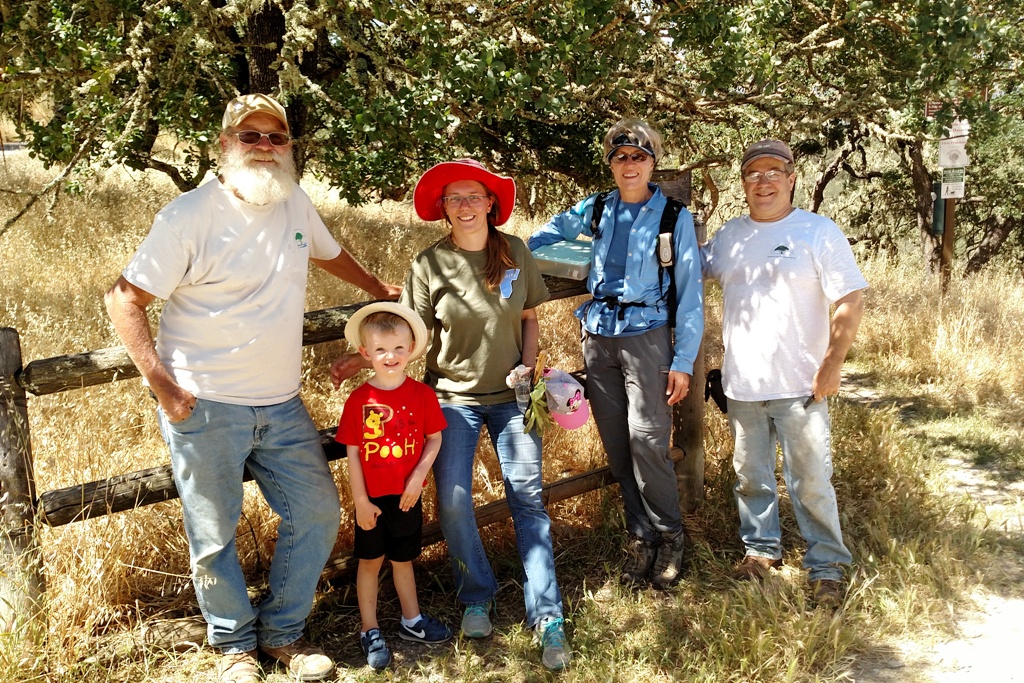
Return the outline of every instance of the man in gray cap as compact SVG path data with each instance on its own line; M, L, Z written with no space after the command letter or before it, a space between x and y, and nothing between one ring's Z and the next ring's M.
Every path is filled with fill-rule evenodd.
M740 166L749 215L728 221L701 249L704 275L720 282L725 296L722 331L725 348L722 375L730 426L734 439L735 492L746 555L734 570L738 580L759 580L783 562L775 471L777 442L783 450L783 474L802 536L808 545L802 565L808 570L815 602L835 608L843 600L843 568L852 558L843 542L835 493L831 483L830 426L826 398L839 392L842 365L856 335L863 312L863 291L867 286L845 236L830 219L793 207L794 159L790 148L781 140L763 140L747 147Z
M175 199L158 213L148 236L106 296L107 311L128 352L158 402L158 423L169 448L191 556L192 577L211 645L221 651L220 680L226 683L255 683L258 679L257 648L287 666L292 677L317 681L333 672L333 661L302 637L319 577L335 541L339 523L339 497L315 427L299 397L303 316L309 261L378 298L395 299L401 288L381 282L338 245L297 183L288 121L284 108L268 95L250 94L229 101L222 121L220 176ZM235 532L242 511L244 470L250 471L270 507L281 517L266 598L252 607L235 545ZM165 300L155 346L145 310L157 297Z

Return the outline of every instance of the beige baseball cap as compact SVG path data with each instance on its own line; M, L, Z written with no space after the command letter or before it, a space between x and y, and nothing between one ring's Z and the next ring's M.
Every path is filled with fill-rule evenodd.
M256 113L266 113L278 119L285 126L285 132L290 132L286 111L282 105L273 98L264 94L255 93L242 95L231 100L227 105L222 121L222 130L234 128L241 124L246 117Z

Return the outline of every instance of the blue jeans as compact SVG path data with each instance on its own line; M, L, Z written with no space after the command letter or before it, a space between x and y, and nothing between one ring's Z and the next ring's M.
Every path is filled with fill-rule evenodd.
M515 402L486 406L441 404L448 427L444 430L441 448L433 466L442 531L448 544L459 600L468 606L486 604L494 598L498 586L482 544L473 508L472 486L475 454L482 427L486 425L501 467L506 496L510 508L525 577L523 583L527 625L533 627L544 617L562 617L562 602L556 579L549 518L543 503L542 494L541 441L535 431L523 434L524 422Z
M778 495L775 471L777 441L783 450L783 474L801 534L808 545L802 565L809 570L809 580L842 579L842 566L850 563L851 555L843 543L836 498L831 482L830 425L826 401L815 402L804 408L806 397L755 402L728 400L728 417L735 444L734 459L737 482L734 488L740 517L740 532L747 554L772 559L781 559L782 550Z
M193 581L202 613L208 624L209 644L227 653L250 651L258 646L281 647L301 638L321 573L336 540L340 514L337 489L320 444L320 437L299 397L277 405L254 407L199 400L190 416L177 424L168 421L162 410L158 410L159 427L170 450L175 483L182 502L185 529L189 545ZM242 510L244 470L248 467L270 507L281 519L269 577L269 594L257 607L251 606L234 539Z

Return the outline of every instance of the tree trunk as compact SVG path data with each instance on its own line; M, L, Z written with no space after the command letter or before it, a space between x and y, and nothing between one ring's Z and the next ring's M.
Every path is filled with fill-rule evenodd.
M933 199L932 194L932 177L927 168L923 159L922 149L923 143L919 141L907 143L907 149L912 182L915 196L915 205L923 258L930 271L935 271L939 262L941 251L941 240L931 233Z
M852 145L848 146L844 145L839 151L837 155L821 174L816 183L812 195L812 203L810 211L816 214L824 200L824 193L828 185L838 174L844 163L852 153L854 149Z
M290 7L290 0L279 3L268 1L249 17L246 26L248 42L248 66L249 92L265 93L278 98L283 95L277 70L287 28L283 9ZM299 139L294 149L296 168L301 177L308 155L301 139L308 127L308 106L301 96L295 95L287 104L290 134ZM320 46L327 40L326 32L321 32L317 40L317 49L296 56L297 66L301 73L315 81Z
M1009 235L1020 225L1019 221L1012 220L1006 217L992 216L984 222L984 233L981 240L969 256L964 272L965 276L972 275L978 272L994 257L998 254Z

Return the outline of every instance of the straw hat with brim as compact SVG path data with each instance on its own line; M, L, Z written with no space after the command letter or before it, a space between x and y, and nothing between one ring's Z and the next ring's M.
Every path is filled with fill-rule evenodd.
M444 187L451 183L466 180L477 181L484 185L497 200L497 209L496 226L503 225L509 219L515 204L516 193L515 182L511 177L501 176L490 171L479 162L472 159L461 159L454 161L440 163L427 170L419 180L414 191L414 204L418 216L425 221L443 220L444 214L441 204L441 199Z
M412 309L396 302L375 302L360 308L349 320L345 327L345 335L348 342L354 349L363 346L360 336L360 327L367 316L379 312L388 312L400 316L408 323L413 335L414 345L408 361L412 361L423 355L427 348L429 340L429 334L426 326L421 317Z

